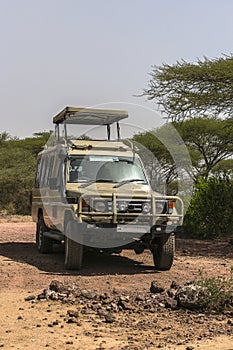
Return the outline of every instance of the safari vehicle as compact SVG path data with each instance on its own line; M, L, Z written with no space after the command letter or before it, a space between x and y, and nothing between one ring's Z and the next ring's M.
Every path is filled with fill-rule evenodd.
M183 218L183 205L181 199L176 196L166 196L153 191L141 160L133 144L129 140L120 140L120 121L128 117L127 111L67 107L52 119L55 126L55 136L53 144L49 146L39 153L34 187L32 191L32 219L37 223L36 240L38 248L41 253L52 253L54 243L64 243L65 257L65 269L80 269L82 265L83 255L87 249L119 253L123 249L133 249L137 255L148 249L152 252L155 268L159 270L167 270L171 268L173 261L175 249L175 233L181 227ZM68 135L67 126L82 125L102 125L107 127L106 140L80 139ZM111 131L115 124L116 140L112 140Z

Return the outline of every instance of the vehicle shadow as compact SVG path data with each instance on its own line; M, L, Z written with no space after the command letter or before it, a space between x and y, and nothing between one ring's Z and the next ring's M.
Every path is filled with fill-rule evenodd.
M133 254L136 259L116 254L102 254L94 252L85 252L83 262L83 268L79 271L65 270L64 265L64 250L62 246L56 245L54 247L54 252L51 254L43 254L39 253L35 243L31 242L9 242L9 243L0 243L0 255L4 256L7 259L34 266L44 273L48 274L73 276L78 275L86 276L103 275L128 274L153 274L157 272L152 264L152 258L151 261L151 265L142 263L143 258L142 257L144 253L138 259L138 256Z
M176 238L176 251L178 255L182 256L188 256L193 257L198 256L218 258L224 258L224 259L228 258L233 259L233 243L230 239L214 240L205 240L185 238Z

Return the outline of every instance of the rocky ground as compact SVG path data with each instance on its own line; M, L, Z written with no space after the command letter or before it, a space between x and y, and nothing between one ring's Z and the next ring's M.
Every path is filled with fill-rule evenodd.
M177 239L177 251L174 265L170 271L158 272L154 270L150 251L137 256L134 252L123 251L120 255L94 255L89 253L85 256L83 269L79 272L63 270L63 249L57 245L52 255L42 255L37 252L35 241L35 225L31 222L9 222L3 221L0 225L0 347L4 349L81 349L85 350L110 349L114 350L159 349L205 349L228 350L233 349L233 305L228 305L223 312L209 312L196 306L194 297L193 304L187 303L187 288L182 287L189 281L200 279L200 270L211 276L219 276L228 277L233 263L233 245L227 241L207 242L192 240ZM188 288L193 290L193 283Z

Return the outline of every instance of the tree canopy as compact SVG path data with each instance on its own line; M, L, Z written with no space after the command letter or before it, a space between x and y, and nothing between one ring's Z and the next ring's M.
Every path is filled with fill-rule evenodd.
M232 115L233 109L233 56L225 56L220 58L199 60L195 63L189 63L183 60L179 61L172 65L166 64L159 66L154 65L150 74L151 78L148 84L148 88L144 89L142 95L147 96L148 100L155 100L161 110L167 114L169 120L177 121L206 114L215 116L220 115L225 116Z
M194 118L180 122L173 122L172 124L179 133L184 143L188 149L192 163L192 168L185 168L184 170L189 172L189 174L196 183L199 177L206 179L212 174L218 170L218 172L222 171L231 170L226 168L232 166L232 162L224 163L220 163L224 160L228 160L233 154L233 118L225 120L218 118L209 117L205 116L205 117ZM143 159L146 160L146 167L153 179L155 173L162 175L165 180L166 184L168 184L176 179L177 175L177 171L175 163L165 146L157 139L156 135L159 135L159 129L155 132L146 132L135 135L134 140L141 144L149 150L154 157L145 157L145 152L143 149Z
M176 168L175 163L171 155L168 150L162 142L156 137L156 133L148 131L150 132L145 132L134 135L133 140L136 144L145 167L148 175L150 179L155 181L156 183L157 190L163 191L163 186L167 185L176 180L177 176Z
M181 122L174 122L173 124L180 134L189 151L193 167L193 172L192 176L195 181L200 177L207 179L212 172L213 174L213 169L222 161L232 156L233 152L233 118L225 120L218 118L204 117L195 118Z

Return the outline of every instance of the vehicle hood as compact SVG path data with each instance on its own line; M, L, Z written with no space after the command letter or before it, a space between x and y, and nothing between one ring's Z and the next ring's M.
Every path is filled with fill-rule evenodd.
M67 189L73 191L71 192L76 192L84 196L89 196L110 197L114 194L122 196L130 197L130 198L134 197L141 198L150 197L152 193L152 191L149 185L145 185L137 183L128 183L116 188L114 186L117 184L113 183L94 183L87 186L82 187L82 185L74 184L68 184Z

